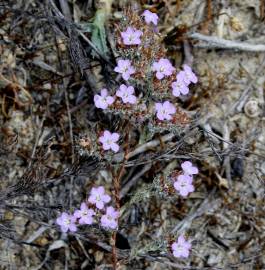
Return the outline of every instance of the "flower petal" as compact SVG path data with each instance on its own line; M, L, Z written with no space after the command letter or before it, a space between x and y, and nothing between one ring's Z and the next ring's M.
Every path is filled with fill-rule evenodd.
M122 74L122 78L127 81L127 79L128 81L130 77L130 73L128 72L123 72Z
M135 104L137 100L136 97L137 96L131 95L128 97L128 102L131 104Z
M105 88L101 90L101 96L103 97L107 97L108 95L108 90Z
M111 138L111 132L107 130L105 130L103 134L105 135L103 136L107 138L107 139Z
M77 230L77 228L75 224L70 224L69 226L69 230L72 232L76 232Z
M111 136L111 138L113 142L117 142L119 139L120 135L117 133L112 133Z
M68 226L62 226L60 227L62 231L63 232L67 232L68 230Z
M109 105L113 104L114 100L115 100L114 97L110 96L109 95L106 99L107 104Z
M99 186L97 189L97 195L104 195L105 193L105 188L103 186Z
M102 209L104 208L104 203L101 201L97 201L96 203L96 207L101 210Z
M115 143L112 143L110 146L111 148L115 153L119 151L119 145Z
M160 80L164 78L164 74L160 72L156 72L156 78Z

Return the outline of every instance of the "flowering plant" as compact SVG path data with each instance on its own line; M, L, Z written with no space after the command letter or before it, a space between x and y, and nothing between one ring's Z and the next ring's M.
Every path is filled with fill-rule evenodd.
M141 15L128 12L118 26L116 32L116 52L118 56L112 73L116 78L115 82L118 86L100 89L100 94L94 94L94 103L96 110L102 112L108 117L118 117L120 125L115 125L113 133L104 127L108 124L98 123L99 129L95 130L97 141L96 147L92 142L86 147L90 148L89 155L93 155L101 158L107 166L112 168L113 184L115 207L106 205L111 202L111 198L102 186L92 188L88 200L82 203L79 210L75 210L73 215L62 213L57 222L63 232L73 232L77 231L77 225L91 225L97 222L103 228L113 231L114 244L112 249L115 251L116 230L118 230L121 216L120 182L126 170L125 166L131 157L141 152L136 148L135 153L131 150L132 144L130 140L133 133L132 127L141 134L148 129L150 138L172 130L173 134L180 134L185 127L190 123L190 118L178 103L176 98L190 94L190 85L198 83L198 78L189 66L184 64L182 68L175 67L172 60L167 57L166 50L161 42L161 37L156 28L159 19L157 14L145 10ZM198 168L189 161L185 161L180 164L180 170L174 168L168 174L156 176L151 188L167 195L174 197L179 196L186 200L195 189L193 177L198 173ZM171 246L171 253L178 258L188 258L191 247L191 241L186 241L182 233Z

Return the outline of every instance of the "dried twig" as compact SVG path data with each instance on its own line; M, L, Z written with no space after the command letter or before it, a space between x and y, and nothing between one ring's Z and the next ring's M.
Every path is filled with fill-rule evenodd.
M198 44L194 45L195 47L212 48L217 48L243 51L256 52L265 52L265 45L261 44L252 44L245 42L241 42L223 39L216 36L209 36L198 33L192 33L188 35L189 38L198 40L206 42L208 44Z
M46 118L46 113L45 113L42 118L39 126L38 129L34 145L31 156L31 161L30 159L28 167L30 167L32 163L32 161L34 158L36 151L39 141L41 134L43 130L43 124Z
M131 178L129 182L123 187L120 193L120 197L121 199L127 194L131 187L135 185L142 175L143 175L148 171L149 171L152 165L151 164L151 163L147 164L146 164L141 171L138 172L135 176Z
M193 62L194 58L191 51L191 47L188 41L186 40L183 41L184 53L185 56L184 63L185 64L189 66L192 67Z
M226 177L228 181L229 185L231 185L231 172L230 157L229 152L225 157L223 164L224 170L225 168L226 176ZM229 127L227 122L226 121L223 125L223 135L224 139L223 144L223 148L224 150L228 148L229 146L230 145L224 141L228 141L230 140L230 132Z
M156 147L162 143L160 142L166 142L171 140L176 136L172 132L161 137L161 139L156 139L146 143L139 146L133 151L128 154L127 159L129 159L137 155L147 151Z
M60 5L63 13L66 18L67 18L70 22L72 18L70 9L68 1L64 0L59 0Z

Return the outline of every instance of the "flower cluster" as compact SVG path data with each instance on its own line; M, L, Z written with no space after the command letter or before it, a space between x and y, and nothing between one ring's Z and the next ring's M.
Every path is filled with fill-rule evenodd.
M145 10L142 15L143 15L146 23L148 24L153 23L155 25L159 24L158 23L158 20L159 18L157 14L155 13L150 12L149 10Z
M120 135L117 133L111 133L110 131L106 130L103 133L103 135L99 137L99 141L102 145L102 147L105 151L110 149L115 152L115 153L119 151L119 144L118 146L117 142L119 139Z
M193 164L189 161L186 161L181 164L181 166L183 171L182 174L178 175L176 180L174 183L174 187L176 191L178 191L181 196L186 197L188 196L188 194L194 191L193 180L193 175L198 174L198 168L192 165Z
M103 209L105 204L109 202L110 202L111 198L108 194L105 194L105 190L103 186L101 186L97 188L93 187L91 190L90 197L89 195L88 202L95 205L97 209L101 210Z
M158 62L154 62L152 66L152 71L156 72L156 78L160 80L164 78L164 77L171 76L175 70L175 68L174 68L169 60L164 58L160 58Z
M123 38L123 43L126 45L137 45L141 44L141 40L140 38L143 34L143 32L139 30L135 29L131 27L128 27L125 32L121 32L122 40Z
M121 74L123 79L126 81L128 81L129 80L131 75L135 73L135 69L132 65L130 60L119 59L117 63L117 65L114 69L114 71Z
M173 96L178 97L182 94L182 95L186 95L190 92L188 87L190 83L197 83L198 79L189 66L184 65L184 70L179 72L176 76L176 81L172 82L171 87L172 85L172 92ZM166 76L170 76L174 73L175 69L171 64L168 59L161 59L157 62L153 63L152 68L153 71L156 71L156 78L160 80ZM172 120L172 115L176 114L176 108L173 104L168 101L163 102L165 103L156 103L156 114L158 119L162 121L165 120Z
M177 193L181 196L185 198L190 194L188 193L194 192L195 189L193 183L193 175L198 174L198 169L197 167L192 165L191 161L186 161L181 164L182 171L177 170L169 171L168 173L164 173L159 175L154 178L153 183L154 187L158 192L158 194L164 198L164 197L173 196Z
M67 232L69 230L70 232L74 232L77 231L76 221L76 217L72 215L70 215L65 212L64 212L56 219L56 223L60 226L62 232Z
M106 161L111 159L115 153L119 152L120 148L119 142L120 138L120 134L116 132L112 132L108 130L105 130L97 132L97 134L94 130L90 132L88 132L85 134L79 134L79 136L75 138L75 140L77 144L75 145L76 149L81 156L85 155L88 156L94 156L92 157L99 159L97 160L102 160L104 159ZM94 142L98 142L99 143L94 143Z
M133 104L135 104L137 100L135 95L134 94L135 91L133 86L127 86L123 84L119 87L119 90L117 90L116 95L121 98L124 104L128 103Z
M184 257L182 258L187 258L189 255L191 247L191 243L188 241L186 241L185 237L182 235L181 234L178 238L178 240L171 245L173 255L175 256L173 257L179 258Z
M170 120L172 119L172 115L176 113L176 109L174 105L168 101L163 102L165 103L156 103L155 106L156 111L157 115L157 118L162 121L165 120Z
M175 97L179 97L182 93L182 95L187 95L189 92L189 88L187 87L191 84L189 83L194 83L194 84L198 82L198 78L197 77L193 72L191 68L187 65L184 65L183 67L183 71L181 71L178 73L176 77L176 81L173 82L171 86L172 86L172 93Z
M124 84L121 84L116 92L116 96L121 98L123 103L135 104L137 100L135 95L134 94L135 91L133 86L128 86ZM108 90L104 88L104 89L101 90L101 95L96 94L94 97L94 102L96 107L104 110L114 103L115 99L114 97L108 95ZM131 65L129 60L118 60L118 65L114 70L117 72L122 74L123 79L127 81L130 77L130 75L134 73L136 71L135 70Z
M100 223L103 228L109 229L113 229L113 230L118 228L118 222L119 212L111 206L106 207L106 204L111 201L111 197L105 193L105 190L103 186L93 187L91 190L90 195L87 201L82 203L79 209L75 210L72 215L64 212L56 219L56 223L60 226L62 232L66 232L68 231L73 232L77 232L77 224L84 225L90 225L96 222Z
M183 70L176 75L176 68L171 64L170 60L166 58L160 53L161 57L155 60L151 60L151 63L148 68L143 68L137 64L132 55L129 57L132 59L128 59L128 55L124 53L123 59L117 59L117 65L114 69L115 72L121 74L122 78L127 82L134 77L133 80L138 76L137 74L153 72L157 80L160 81L167 77L176 76L176 81L169 80L172 82L173 95L177 97L181 94L186 95L189 91L188 87L191 82L196 83L198 79L189 66L184 65ZM140 30L135 26L129 25L125 26L125 30L120 32L122 45L125 46L125 51L126 53L126 48L136 48L135 50L139 49L139 51L144 50L147 44L143 43L143 38L146 42L145 34L151 34L145 30ZM169 101L155 103L155 110L156 116L159 121L172 121L177 111L175 105ZM135 95L135 88L131 85L121 84L116 92L116 97L120 98L123 104L127 104L132 105L137 103L137 99ZM94 102L96 107L104 110L112 105L117 106L114 104L115 98L109 95L106 89L101 89L101 95L94 95ZM142 14L147 25L152 24L156 26L158 22L158 15L147 10L145 10ZM146 76L143 74L142 79ZM148 100L148 104L151 104Z
M106 89L102 89L100 95L95 95L94 98L94 102L96 107L104 110L105 109L112 104L113 104L114 100L114 98L113 97L108 95L108 90Z

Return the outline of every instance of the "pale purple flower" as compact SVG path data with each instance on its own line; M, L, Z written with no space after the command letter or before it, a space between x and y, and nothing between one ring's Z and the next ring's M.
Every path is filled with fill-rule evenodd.
M91 190L90 195L88 199L88 202L95 204L98 209L103 209L105 204L109 202L110 202L111 198L108 194L105 193L105 190L103 186L100 186L96 188L94 186Z
M94 98L94 102L96 107L98 108L105 109L114 102L114 98L113 97L108 95L108 93L107 89L102 89L101 91L101 95L95 95Z
M116 95L121 98L122 98L123 103L127 103L134 104L136 103L136 96L134 94L134 87L132 86L127 86L123 84L119 87L119 90L117 90Z
M163 102L165 103L156 103L155 106L157 118L160 120L171 120L172 118L172 114L174 114L176 113L176 109L174 105L168 101Z
M189 175L199 174L198 173L198 169L195 165L194 167L193 165L190 161L186 161L182 163L181 166L183 170L184 174Z
M62 231L63 232L67 232L69 230L71 232L76 232L77 230L76 223L75 225L76 219L77 218L73 216L68 214L65 212L63 212L56 220L56 222L60 227Z
M114 209L114 208L110 206L111 207L107 207L105 215L104 214L101 218L101 225L106 228L115 229L118 227L118 222L117 220L119 216L119 212Z
M177 80L172 83L172 90L173 88L172 94L177 97L178 97L182 94L183 95L187 95L189 91L189 89L187 85L185 83L183 79L184 74L180 74L182 75L177 76Z
M186 241L183 235L180 235L178 238L177 242L174 242L171 247L174 257L181 258L181 257L186 258L188 257L190 253L191 245L189 241Z
M122 40L123 38L123 43L126 45L137 45L141 44L141 40L140 38L143 34L143 32L132 27L128 27L125 32L121 32Z
M105 130L102 136L99 137L99 140L102 144L102 146L104 150L108 150L110 149L115 152L115 153L119 151L119 145L116 143L119 139L120 135L117 133L111 133L110 131L106 130Z
M157 79L161 80L162 79L166 76L170 76L175 70L175 69L172 65L168 59L162 58L157 62L154 62L152 65L152 71L155 71Z
M115 72L120 73L122 74L122 78L127 81L128 79L129 81L130 76L135 73L135 69L134 68L131 64L131 62L130 60L126 60L120 59L119 61L118 59L118 64L114 69Z
M174 182L174 188L179 192L181 196L186 197L187 197L188 194L194 191L194 187L192 183L193 180L191 176L187 175L179 175L176 182Z
M159 17L158 16L156 13L153 13L148 10L145 10L142 15L143 15L146 23L148 24L153 23L155 25L157 25Z
M87 204L83 202L80 207L80 210L75 210L74 215L78 220L79 218L79 224L85 224L89 225L93 223L94 219L93 220L93 215L95 215L95 211L93 209L89 209L87 206Z
M179 76L187 86L192 82L193 83L197 83L198 81L198 80L197 76L193 73L192 69L187 65L184 65L183 68L184 70L179 72L177 75L177 79Z

